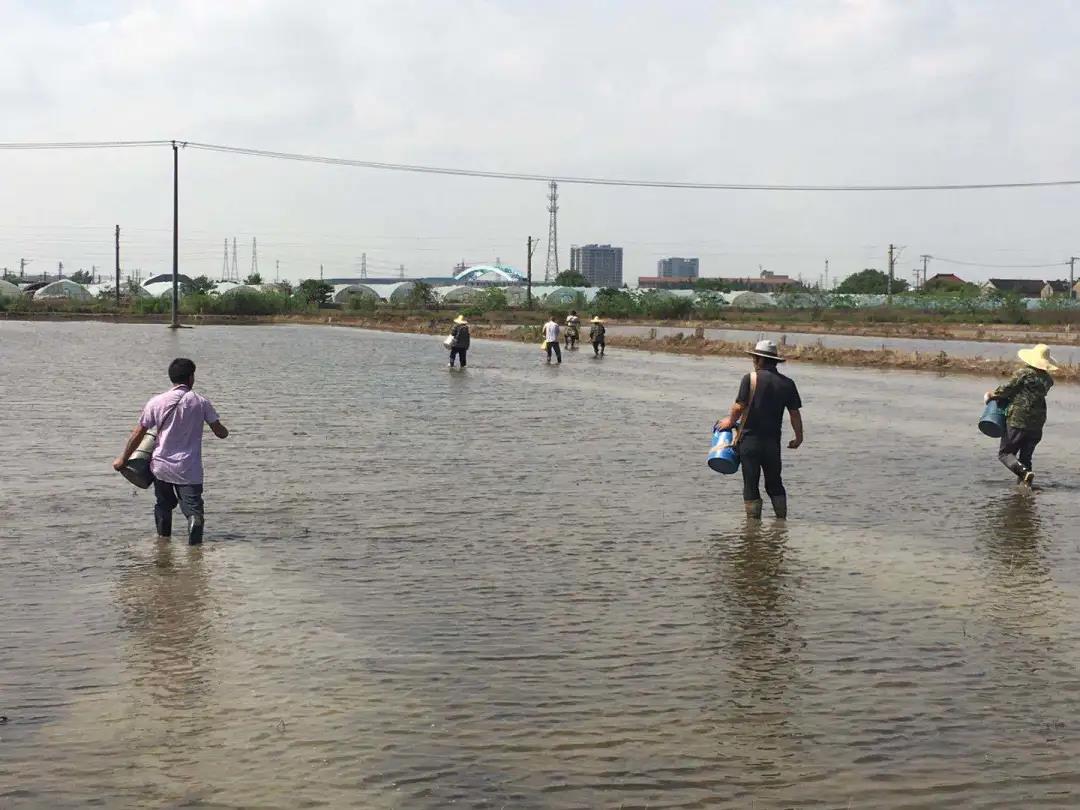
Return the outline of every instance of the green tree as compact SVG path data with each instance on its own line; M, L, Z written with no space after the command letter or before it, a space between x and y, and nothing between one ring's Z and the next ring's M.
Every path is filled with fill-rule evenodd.
M257 272L253 272L245 278L244 283L248 285L261 285L263 281L261 274Z
M886 294L888 290L888 277L886 273L873 268L867 268L848 277L837 287L836 292L843 294ZM908 288L907 282L899 278L894 278L892 286L892 293L904 293Z
M584 275L579 272L570 270L566 270L559 273L555 278L554 283L559 286L576 287L590 287L591 285Z
M184 282L180 282L185 295L207 295L215 290L217 285L215 281L211 281L205 274L191 279L190 283Z
M284 295L290 297L293 295L294 291L293 285L287 281L279 281L274 283L274 290Z
M421 281L415 281L406 298L406 306L413 309L434 309L438 304L438 299L431 284Z
M333 292L333 288L330 284L318 279L308 279L301 282L296 290L296 295L302 300L309 304L322 305L328 302Z
M81 284L91 284L94 280L92 274L89 272L84 270L80 270L70 275L69 277L71 281Z
M943 277L939 277L928 281L923 288L923 292L937 294L979 295L980 291L977 285L959 280Z
M478 302L478 306L485 311L499 311L509 309L509 303L505 291L497 287L490 287L485 289L482 296Z

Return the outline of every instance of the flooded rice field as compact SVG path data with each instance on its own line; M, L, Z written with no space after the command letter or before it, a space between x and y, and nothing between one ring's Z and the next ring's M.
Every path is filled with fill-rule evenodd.
M935 354L943 352L953 357L995 359L1015 359L1017 350L1031 345L1030 341L1021 343L868 336L864 335L827 334L766 330L705 328L704 335L705 339L732 342L748 342L766 338L791 346L810 346L821 345L828 348L867 350L887 349L896 351ZM607 328L610 335L647 336L654 328L658 337L666 337L681 333L691 335L694 331L692 327L623 325L612 325ZM1072 364L1080 362L1080 345L1054 344L1050 346L1053 357L1063 363Z
M0 323L3 491L0 507L0 807L110 807L621 808L1011 808L1076 806L1080 792L1080 475L1080 390L1055 387L1045 441L1036 454L1037 491L1019 492L974 424L990 379L789 364L806 406L807 444L785 456L792 519L746 525L738 482L705 466L710 425L729 404L746 362L613 351L602 362L578 351L560 367L546 367L536 346L474 340L468 372L448 373L439 338L326 327L208 327L172 333L160 326L5 322ZM150 498L109 469L145 398L167 386L164 367L177 354L197 360L197 387L213 400L232 436L206 442L207 544L199 549L154 540Z

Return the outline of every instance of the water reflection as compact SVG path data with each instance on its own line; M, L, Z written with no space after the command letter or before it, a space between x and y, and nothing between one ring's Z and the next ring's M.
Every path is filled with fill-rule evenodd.
M187 709L205 703L207 691L215 680L212 675L214 651L210 585L202 550L159 541L149 558L139 561L120 578L115 595L121 614L121 624L131 640L125 662L132 670L134 684L147 692L158 705L168 710Z
M798 651L803 645L796 618L798 608L785 558L789 537L786 525L749 521L741 529L715 536L713 540L717 563L709 603L710 620L718 635L720 648L724 650L735 701L760 708L781 701L797 676Z

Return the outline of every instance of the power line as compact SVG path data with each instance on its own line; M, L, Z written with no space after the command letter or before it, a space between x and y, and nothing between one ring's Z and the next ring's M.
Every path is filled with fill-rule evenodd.
M1052 263L1032 264L997 264L957 260L942 257L935 255L930 255L929 258L938 261L957 265L992 268L1013 269L1028 269L1045 268L1063 266L1070 262L1062 261Z
M66 142L14 142L0 143L0 150L56 150L79 149L99 149L128 148L171 145L172 141L168 140L144 140L142 141L88 141Z

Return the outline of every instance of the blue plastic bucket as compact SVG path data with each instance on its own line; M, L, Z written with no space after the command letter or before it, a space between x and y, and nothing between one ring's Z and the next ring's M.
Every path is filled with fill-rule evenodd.
M733 436L733 431L727 430L714 429L712 437L712 445L707 458L708 466L716 472L728 475L735 473L739 468L740 461L737 449L732 446Z
M979 421L978 426L982 433L992 438L1000 438L1006 433L1006 412L997 400L990 400L986 405Z

